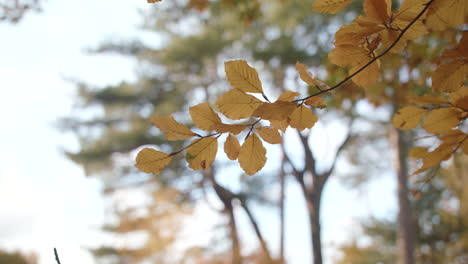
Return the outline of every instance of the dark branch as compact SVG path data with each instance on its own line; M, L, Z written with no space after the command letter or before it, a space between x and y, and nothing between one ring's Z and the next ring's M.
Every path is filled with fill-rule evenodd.
M370 65L388 53L398 42L410 27L423 15L434 1L435 0L430 0L430 1L426 3L424 8L423 9L405 28L401 30L401 32L392 44L386 49L383 52L376 56L371 60L355 72L343 79L342 81L335 85L327 89L322 90L318 92L301 99L294 100L293 102L303 102L308 99L315 96L331 91L339 87L348 81L368 67Z
M57 250L58 249L54 248L54 253L57 264L61 264L58 254Z

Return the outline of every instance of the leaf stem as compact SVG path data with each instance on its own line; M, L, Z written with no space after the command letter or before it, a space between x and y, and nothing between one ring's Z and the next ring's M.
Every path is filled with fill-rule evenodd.
M203 136L200 136L200 139L191 143L188 145L177 151L170 153L169 156L173 156L178 154L185 150L201 141L201 140L205 138L217 136L216 139L224 133L222 133L216 132L218 133L214 133Z

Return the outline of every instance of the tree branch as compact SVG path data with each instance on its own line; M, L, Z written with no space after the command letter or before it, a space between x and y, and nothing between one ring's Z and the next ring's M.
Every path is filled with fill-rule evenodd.
M318 92L303 98L292 101L295 102L303 102L308 99L312 97L317 96L321 94L326 93L335 89L339 87L348 81L368 67L370 65L388 53L398 42L402 37L415 22L423 15L434 1L435 0L430 0L430 1L426 3L424 8L423 9L405 28L401 30L401 32L392 44L386 49L383 52L376 56L363 66L360 68L355 72L345 78L337 84L327 89L322 90Z
M57 264L61 264L58 254L58 252L56 248L54 248L54 253Z

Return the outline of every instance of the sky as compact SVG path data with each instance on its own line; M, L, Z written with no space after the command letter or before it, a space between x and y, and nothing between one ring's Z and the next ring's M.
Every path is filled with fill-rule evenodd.
M123 80L135 80L135 61L113 55L88 55L85 50L107 40L114 38L122 39L145 34L137 28L142 21L137 9L148 9L148 4L143 0L88 0L74 1L46 0L43 5L43 13L28 13L19 24L0 23L1 46L0 53L0 71L2 90L0 109L1 134L0 139L0 248L39 252L41 264L54 263L53 248L58 247L62 263L77 263L88 264L95 263L85 248L98 245L107 239L99 230L105 219L108 202L102 195L102 185L98 179L86 177L82 169L63 156L63 149L72 150L79 148L76 140L71 134L63 134L57 127L57 120L73 111L75 86L66 79L82 80L98 86L117 83ZM326 263L332 263L336 245L357 234L359 217L364 217L370 214L387 217L395 214L395 184L390 173L383 173L370 182L366 192L351 191L342 185L339 180L332 178L326 187L323 200L322 222ZM288 188L287 256L292 264L310 263L309 241L303 229L308 227L303 201L298 187L292 184ZM259 208L256 214L261 215L262 229L268 234L268 240L277 241L277 220L274 211ZM207 209L201 205L200 212L193 222L200 226L204 225ZM201 234L187 234L188 240ZM243 229L249 225L244 222ZM206 226L197 230L206 230Z

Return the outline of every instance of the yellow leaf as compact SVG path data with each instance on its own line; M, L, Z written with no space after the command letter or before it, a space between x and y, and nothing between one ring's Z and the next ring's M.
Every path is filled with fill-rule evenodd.
M423 109L415 106L407 106L398 110L398 112L394 115L392 120L392 124L396 127L403 130L413 129L413 128L417 127L426 112L427 111Z
M435 0L428 9L426 23L428 27L434 30L443 30L447 28L455 27L466 23L468 15L468 1L464 0Z
M351 0L315 0L314 4L312 6L313 10L314 10L321 13L335 14L348 5L353 1Z
M230 134L229 135L224 144L224 150L227 156L230 160L236 160L239 154L240 149L240 145L236 137L235 137Z
M363 6L364 6L364 10L367 17L382 23L386 23L389 19L389 18L391 11L391 0L365 0Z
M149 148L145 148L139 152L136 158L136 167L141 171L147 173L159 174L170 162L172 158L172 156L168 154Z
M447 102L446 100L438 97L436 97L429 95L422 95L424 96L420 96L414 97L408 100L411 102L411 103L423 105L428 104L446 104Z
M356 84L364 88L371 88L377 81L379 76L380 70L380 62L377 60L368 66L352 78L352 81ZM363 61L360 63L355 65L349 70L349 74L353 74L371 60L367 61Z
M441 144L439 147L432 152L427 153L427 154L423 159L423 166L419 169L412 174L417 174L439 165L442 161L447 160L448 160L453 152L455 147L456 147L456 144Z
M232 89L221 95L216 102L216 106L217 105L220 112L230 119L238 120L244 118L250 117L252 114L263 102L254 97L236 89Z
M442 108L433 110L428 114L423 123L422 126L423 129L430 133L437 134L445 133L450 131L453 127L457 126L460 121L459 118L460 111L457 108L451 107L447 108Z
M449 62L440 64L438 68L433 72L432 77L432 90L435 92L454 92L461 88L464 82L468 75L468 65L466 61L460 60L456 60Z
M355 22L349 25L343 25L335 34L335 46L345 45L348 44L352 45L356 45L356 43L360 43L368 37L385 29L385 26L378 24L373 24L364 26L359 24Z
M148 3L154 3L162 1L163 0L147 0Z
M192 120L197 127L203 130L207 131L211 131L213 126L214 125L222 122L220 118L213 110L209 104L210 103L202 103L189 108L189 110Z
M229 132L236 135L243 131L243 130L247 128L247 126L239 124L229 124L219 123L212 126L211 129L217 131L215 132L224 133Z
M463 99L463 98L468 96L468 88L466 85L455 92L449 94L449 96L451 104L456 105L458 101ZM463 102L460 103L463 104Z
M296 103L281 101L277 101L273 103L264 103L257 108L253 114L253 116L259 117L265 120L284 120L293 112L296 107Z
M218 144L217 143L217 138L207 137L206 138L196 139L192 141L190 147L187 148L186 160L189 164L189 167L195 170L200 170L205 169L211 166L215 159L217 151Z
M296 96L300 95L299 94L298 92L290 91L284 91L277 100L278 101L284 101L289 102L294 100Z
M419 159L423 158L429 153L427 148L425 147L413 147L410 151L408 155L410 157L415 159Z
M311 128L318 120L317 116L312 112L312 110L303 105L296 107L296 108L290 116L291 121L290 122L290 126L297 129L301 131L307 128Z
M263 93L262 85L259 79L257 71L253 68L249 66L245 60L235 60L233 61L229 61L225 62L225 70L227 78L230 84L236 89L238 89L244 92L259 93Z
M266 161L266 150L263 146L262 141L258 138L256 134L251 134L244 142L241 147L239 153L238 160L241 167L247 175L252 175L259 171L265 165Z
M367 62L370 60L369 51L364 48L349 44L339 45L334 44L337 46L328 54L329 60L334 64L340 66L346 66L359 64L364 61Z
M460 142L465 138L466 134L460 130L458 129L454 130L451 130L448 132L439 137L439 141L440 140L445 144L454 144Z
M312 73L308 72L307 70L307 66L298 62L296 62L295 70L298 72L301 79L302 80L306 83L311 86L318 86L319 84L315 78L313 77Z
M271 126L277 129L282 131L283 133L286 132L287 127L289 126L289 121L288 119L282 120L270 120L270 126Z
M306 100L304 103L307 105L318 108L325 108L327 107L327 103L323 98L316 96L315 96Z
M461 146L461 148L464 154L467 155L468 155L468 139L466 136Z
M174 120L175 119L171 116L165 116L167 117L159 116L154 116L151 118L151 122L162 131L168 140L182 140L190 138L196 135L192 132L189 128L184 125L181 124Z
M256 130L262 139L267 142L271 144L278 144L283 142L282 138L277 129L276 129L272 127L257 127Z

